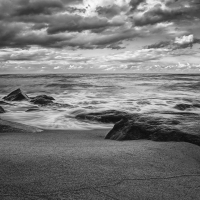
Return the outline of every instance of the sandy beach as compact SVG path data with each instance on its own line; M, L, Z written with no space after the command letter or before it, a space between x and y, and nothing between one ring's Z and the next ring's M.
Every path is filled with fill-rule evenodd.
M0 133L0 200L47 200L92 199L116 199L120 200L137 199L183 199L187 200L192 199L199 199L200 193L200 150L199 146L182 142L156 142L144 140L118 142L120 141L105 140L104 138L108 130L54 130L45 130L44 132L36 133Z

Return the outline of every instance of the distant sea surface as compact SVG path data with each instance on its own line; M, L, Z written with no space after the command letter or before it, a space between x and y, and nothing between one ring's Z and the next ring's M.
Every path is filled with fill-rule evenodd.
M174 107L178 104L200 104L200 74L174 75L176 74L50 74L34 75L0 75L0 99L19 87L29 96L34 96L44 94L54 97L58 106L42 106L39 111L25 112L29 109L36 106L27 101L13 102L14 106L6 105L1 106L8 112L0 114L0 118L48 129L81 129L104 128L109 128L113 126L112 124L103 124L92 122L85 122L75 119L76 115L81 113L105 111L106 110L114 110L125 111L131 113L143 113L166 112L177 111ZM200 108L196 107L187 109L188 113L200 114ZM187 111L178 111L185 112Z

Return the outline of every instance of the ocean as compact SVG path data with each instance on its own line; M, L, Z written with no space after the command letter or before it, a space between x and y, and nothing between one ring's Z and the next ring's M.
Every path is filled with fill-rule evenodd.
M83 113L99 112L103 111L112 110L125 111L131 113L159 113L160 115L174 112L183 113L185 117L190 116L190 120L196 127L200 127L200 106L192 106L182 110L177 110L176 105L180 104L195 105L200 105L200 74L37 74L15 75L0 75L0 99L19 87L30 97L42 94L50 95L55 98L56 105L48 106L39 106L39 109L31 112L25 112L31 108L35 108L36 106L27 101L11 102L14 105L1 105L6 111L6 113L0 114L0 118L35 126L46 129L82 129L111 128L114 124L106 124L89 121L81 121L75 118L76 115ZM196 116L191 120L192 115Z

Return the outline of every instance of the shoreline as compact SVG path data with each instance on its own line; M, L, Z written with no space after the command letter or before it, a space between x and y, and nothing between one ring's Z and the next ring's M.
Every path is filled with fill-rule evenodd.
M200 149L198 146L183 142L156 142L148 140L117 141L104 139L107 132L106 130L87 130L83 131L77 130L64 130L62 131L48 130L39 133L15 132L11 134L0 134L0 199L5 200L10 199L14 200L25 199L31 200L60 199L109 199L194 199L198 199L200 192L199 188L200 176Z

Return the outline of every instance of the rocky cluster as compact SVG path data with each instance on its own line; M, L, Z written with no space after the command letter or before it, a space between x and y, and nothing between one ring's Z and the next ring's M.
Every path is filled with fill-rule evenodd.
M34 97L28 97L20 88L15 90L14 91L7 95L8 96L3 97L4 100L9 101L19 101L26 100L34 104L43 105L45 105L53 103L53 100L55 100L53 97L45 95L41 95Z
M90 113L80 114L76 116L77 119L84 120L89 120L96 121L104 123L115 123L114 127L109 132L104 139L120 140L118 141L125 140L133 140L146 139L156 141L166 141L187 142L192 143L200 146L200 136L192 134L185 132L181 129L181 123L179 120L155 116L151 114L131 114L117 111L113 110L109 110L111 111L107 111L96 113Z

